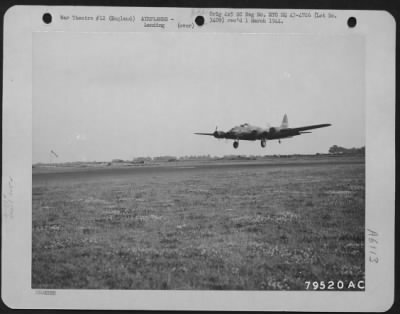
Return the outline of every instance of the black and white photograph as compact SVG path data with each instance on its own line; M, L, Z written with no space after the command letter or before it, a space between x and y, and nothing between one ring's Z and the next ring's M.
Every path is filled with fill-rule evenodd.
M214 9L193 9L167 10L146 8L113 12L112 8L60 9L42 9L40 31L31 32L31 91L30 170L29 226L30 249L27 260L29 288L39 296L67 291L205 291L248 292L291 291L365 293L369 283L366 268L379 262L377 244L382 231L367 223L367 204L374 204L367 183L379 171L367 161L379 154L373 126L387 118L387 128L393 127L386 111L381 117L371 115L370 102L377 92L369 92L371 68L378 56L368 53L371 44L357 27L366 32L363 20L338 11ZM9 192L2 200L13 207L7 198L18 183L15 176L2 177ZM306 20L327 25L319 32L310 32L304 24ZM377 164L382 175L392 164L383 162ZM378 138L391 139L384 127Z
M330 281L333 289L353 283L353 289L364 290L365 134L363 39L352 36L327 38L311 36L237 35L225 34L189 36L185 34L75 34L39 33L33 37L33 83L32 270L32 287L59 289L120 289L305 290L315 282Z

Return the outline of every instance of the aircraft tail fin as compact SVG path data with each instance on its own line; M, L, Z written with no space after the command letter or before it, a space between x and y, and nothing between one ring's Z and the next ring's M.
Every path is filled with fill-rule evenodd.
M282 121L281 126L282 129L285 129L289 127L288 121L287 114L285 114Z

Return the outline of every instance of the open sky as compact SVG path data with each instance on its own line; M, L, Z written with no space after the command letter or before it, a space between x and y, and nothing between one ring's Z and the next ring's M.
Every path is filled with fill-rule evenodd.
M59 155L59 161L107 161L115 158L128 159L141 156L183 155L205 155L220 156L230 154L254 155L327 152L330 146L359 147L365 145L364 39L355 35L337 36L260 34L198 33L70 33L41 32L33 35L33 162L49 162L51 149ZM238 150L233 150L232 141L218 140L212 137L194 135L193 132L213 132L216 126L225 131L236 125L246 122L258 126L279 126L285 113L288 115L290 127L331 122L331 127L315 130L311 133L278 142L271 140L263 150L258 142L241 141Z

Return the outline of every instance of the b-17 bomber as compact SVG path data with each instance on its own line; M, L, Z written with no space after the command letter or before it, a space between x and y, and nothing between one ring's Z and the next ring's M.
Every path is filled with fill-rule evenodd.
M256 126L253 126L247 123L242 124L234 127L227 132L216 130L212 133L193 133L199 135L206 135L213 136L218 139L230 139L234 140L233 145L234 148L237 149L239 145L239 140L243 140L252 141L260 140L261 147L266 147L267 140L277 140L281 143L280 139L289 138L303 134L308 133L312 133L307 131L309 130L331 126L331 124L321 124L305 126L293 128L289 128L287 115L285 114L282 122L279 127L268 127L264 128Z

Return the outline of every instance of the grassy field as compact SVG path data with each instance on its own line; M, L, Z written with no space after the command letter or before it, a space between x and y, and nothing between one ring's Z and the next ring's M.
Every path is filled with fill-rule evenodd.
M32 241L32 287L52 289L170 289L305 290L305 281L322 280L358 281L364 279L364 222L365 200L365 160L361 156L357 162L344 164L334 162L310 165L199 168L185 168L166 172L148 171L101 175L68 174L33 176Z

